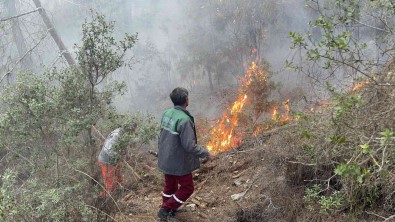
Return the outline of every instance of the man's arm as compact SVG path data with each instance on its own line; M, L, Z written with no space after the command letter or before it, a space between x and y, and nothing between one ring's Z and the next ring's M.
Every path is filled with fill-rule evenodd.
M209 156L209 154L207 150L202 147L197 145L196 143L196 139L194 131L193 124L191 121L187 121L179 125L179 134L181 142L181 144L186 151L195 155L201 158L205 158L205 157Z

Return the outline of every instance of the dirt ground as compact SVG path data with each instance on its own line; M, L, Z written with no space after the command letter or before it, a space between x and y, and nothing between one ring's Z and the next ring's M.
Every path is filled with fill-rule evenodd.
M296 122L276 127L272 130L263 132L256 136L245 136L243 142L239 147L220 154L202 165L200 170L194 172L195 192L186 202L172 221L205 222L216 222L233 221L238 222L291 221L383 221L383 217L377 216L384 212L371 213L366 210L360 215L353 215L345 209L332 212L309 211L303 200L305 189L318 181L326 181L333 173L333 166L322 165L313 167L295 159L303 147L298 142L301 129ZM157 215L161 202L161 193L163 181L163 176L156 167L156 157L148 153L149 147L139 149L123 167L124 182L125 186L114 194L112 198L98 199L96 207L102 211L97 221L139 221L158 221ZM364 95L372 95L378 105L373 107L365 114L357 113L359 117L375 122L372 126L382 125L390 128L393 115L388 112L388 104L393 104L392 97L387 98L384 102L376 98L381 98L389 93L390 88L378 89L372 86L372 93ZM318 106L315 112L319 114L325 113L325 106ZM393 70L382 78L393 79L386 82L394 81ZM326 125L318 122L312 126L322 127L322 132L325 132ZM377 107L381 107L381 112L377 113ZM208 132L200 132L199 135L204 135ZM362 125L367 121L361 121ZM366 135L372 135L369 131ZM382 113L388 115L383 117ZM328 112L329 116L333 112ZM380 97L379 92L383 93Z
M346 215L338 214L334 217L324 214L320 215L308 212L304 205L303 199L305 184L297 177L300 169L290 172L288 161L291 157L290 147L280 147L279 144L287 144L287 134L279 135L266 135L248 138L240 147L218 155L211 160L202 164L201 169L193 173L195 185L195 192L186 202L173 219L168 221L201 222L214 222L235 221L240 222L281 221L351 221ZM128 161L129 166L123 166L123 171L125 186L113 195L113 200L110 198L98 200L98 206L103 212L98 220L106 221L120 221L141 222L160 221L156 216L161 203L161 193L163 176L156 167L156 157L145 151L141 151L133 159ZM137 173L137 177L133 171Z

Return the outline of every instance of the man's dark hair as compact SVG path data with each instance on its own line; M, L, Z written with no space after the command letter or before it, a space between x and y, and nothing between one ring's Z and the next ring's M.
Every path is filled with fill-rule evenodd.
M170 97L172 101L175 106L178 105L182 105L186 102L188 95L188 90L184 88L180 87L177 87L171 92Z

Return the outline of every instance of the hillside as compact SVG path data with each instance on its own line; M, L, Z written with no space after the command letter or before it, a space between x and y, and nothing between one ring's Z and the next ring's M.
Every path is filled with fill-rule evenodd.
M192 173L196 188L194 193L179 210L173 221L214 221L245 222L274 221L395 221L395 1L323 0L296 1L180 0L149 1L135 0L100 1L0 0L0 127L0 221L157 221L164 177L157 168L156 152L161 128L170 129L173 135L184 133L182 124L196 125L195 133L188 135L212 154L213 158L202 161L201 169ZM195 116L174 120L162 112L173 105L182 105Z
M216 155L214 159L202 164L202 168L194 173L195 193L184 205L173 221L236 221L240 222L257 221L394 221L395 198L394 139L393 135L384 150L370 141L372 151L370 156L384 162L382 168L378 169L367 154L359 159L355 157L354 151L359 156L364 155L361 150L325 155L329 150L340 150L360 144L361 135L375 135L387 128L392 129L395 124L395 94L393 69L391 66L386 73L376 80L379 84L367 84L362 88L345 94L348 96L360 96L363 105L350 108L345 115L354 121L331 124L333 116L341 103L334 100L323 106L317 107L298 121L289 122L245 139L239 147ZM157 221L156 215L161 201L162 176L156 168L156 158L144 151L142 151L129 162L130 166L126 167L124 172L127 179L126 187L115 195L116 206L112 200L99 200L98 207L108 212L115 221ZM354 186L355 191L379 187L379 194L372 204L367 203L366 198L372 198L367 191L354 202L341 201L341 207L331 206L326 207L320 202L309 202L306 189L318 184L322 185L322 191L316 195L330 198L335 191L345 192L350 187L349 178L333 173L341 163L341 161L354 162L358 167L371 169L371 173L365 176L360 186ZM340 124L353 124L348 126L345 142L334 144L328 140L335 130L339 133ZM321 152L315 163L308 155L312 152ZM141 175L142 182L130 172L131 167ZM306 150L307 144L317 147L313 150ZM374 175L379 170L385 170L386 174ZM306 136L308 130L310 135Z

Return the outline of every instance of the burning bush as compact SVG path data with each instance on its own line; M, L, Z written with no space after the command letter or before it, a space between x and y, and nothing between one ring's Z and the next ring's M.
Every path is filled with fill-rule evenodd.
M270 76L266 75L263 67L254 62L252 62L244 77L241 80L241 87L239 88L237 100L232 103L229 109L225 111L221 118L217 123L216 126L211 129L210 134L210 140L208 143L207 147L209 151L215 154L228 150L233 147L237 147L242 141L242 137L241 132L236 130L236 127L239 126L240 116L243 116L242 112L245 105L248 103L253 106L255 120L265 111L268 109L270 103L268 100L270 92L274 85L269 80ZM253 120L251 123L247 123L244 127L252 124Z

